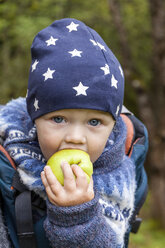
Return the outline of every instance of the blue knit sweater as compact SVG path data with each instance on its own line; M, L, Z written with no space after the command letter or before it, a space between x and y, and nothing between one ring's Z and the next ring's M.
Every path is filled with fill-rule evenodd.
M105 148L101 156L94 164L94 172L93 176L94 182L95 195L94 199L86 203L80 205L69 207L58 207L51 204L47 198L40 176L40 174L46 163L39 146L37 138L36 127L31 121L27 112L25 99L19 98L8 103L0 112L0 142L9 153L16 163L20 176L23 182L29 189L34 191L45 199L47 204L47 217L44 224L46 234L51 243L52 248L61 248L65 247L70 248L120 248L124 247L124 237L129 225L129 221L133 212L134 206L134 201L136 185L135 176L135 168L132 162L125 154L125 142L126 130L121 118L119 118L108 140Z

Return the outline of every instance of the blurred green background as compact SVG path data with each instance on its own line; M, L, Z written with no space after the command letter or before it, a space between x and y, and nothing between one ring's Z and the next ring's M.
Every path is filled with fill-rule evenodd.
M151 4L156 4L155 0L138 0L82 0L8 0L0 0L0 104L5 104L11 99L26 95L29 70L31 62L30 51L30 47L34 37L39 31L49 25L56 19L70 17L78 19L84 22L99 33L118 58L124 70L126 79L125 94L125 105L140 118L144 121L148 128L150 133L150 124L148 116L144 115L145 111L141 110L140 106L145 105L142 96L149 96L153 97L153 83L155 76L153 68L154 35L153 34L153 17L154 13L151 9ZM156 248L165 248L165 231L161 222L161 216L157 217L151 207L153 204L153 194L151 189L147 200L141 212L143 219L142 225L138 234L131 234L129 247L134 248L141 248L145 247ZM149 176L149 186L152 181L151 161L152 161L149 154L145 165ZM150 98L152 103L157 99ZM148 105L151 111L155 108ZM164 1L158 0L159 3Z

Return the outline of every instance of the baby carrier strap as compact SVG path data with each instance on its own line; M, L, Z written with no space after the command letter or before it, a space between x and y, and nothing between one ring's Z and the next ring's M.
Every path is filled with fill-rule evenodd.
M41 218L45 216L46 212L46 204L44 200L37 194L33 191L28 190L26 186L21 182L20 177L17 171L16 170L15 176L14 174L12 185L15 190L16 190L17 194L15 201L15 213L16 219L17 233L19 241L19 244L20 248L34 248L38 247L38 243L36 234L34 231L34 224L35 222L33 214L34 212L39 211L39 215ZM36 232L40 235L39 231ZM40 237L42 241L44 239ZM37 224L37 228L39 227Z
M16 190L15 207L15 214L16 220L17 234L19 242L19 247L22 248L36 248L36 245L34 232L32 214L31 193L21 181L14 162L6 150L0 145L0 150L6 157L9 161L12 166L15 170L15 172L12 183L12 188Z
M138 217L139 212L145 201L147 196L148 190L148 185L146 173L143 165L148 148L148 135L147 130L143 123L138 119L130 112L125 108L122 112L121 116L127 128L127 134L125 150L126 155L127 155L134 161L136 169L136 177L137 187L135 197L135 207L134 212L132 216L130 224L131 224L131 232L136 233L137 233L142 221L142 219Z
M135 131L134 126L132 122L126 114L121 114L121 116L126 126L127 130L127 135L125 143L125 154L129 156L130 156L130 152L135 139Z
M17 234L20 248L35 248L36 246L35 236L33 224L32 209L32 204L31 193L20 180L20 178L18 172L16 171L14 176L13 179L12 185L14 189L15 189L17 193L15 201L15 214L16 220Z
M16 219L17 233L19 241L19 244L20 248L35 248L36 246L35 236L33 228L32 212L31 197L31 192L27 190L18 195L16 198L15 203L15 213Z
M7 151L6 151L2 145L0 145L0 150L6 157L9 161L13 168L16 169L15 163L14 162Z

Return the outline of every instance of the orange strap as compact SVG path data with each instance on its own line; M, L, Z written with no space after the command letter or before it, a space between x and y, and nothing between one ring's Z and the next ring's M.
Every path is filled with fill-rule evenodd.
M133 124L127 115L123 114L121 114L121 116L123 120L126 125L127 130L127 134L125 146L125 154L127 155L132 145L134 134L134 128ZM129 156L131 155L130 153Z
M0 150L7 158L11 164L14 169L16 169L16 166L14 162L7 151L3 148L4 147L0 145Z

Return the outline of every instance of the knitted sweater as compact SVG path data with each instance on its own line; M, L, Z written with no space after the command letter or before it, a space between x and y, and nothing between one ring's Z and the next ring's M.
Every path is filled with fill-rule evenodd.
M0 248L9 248L11 247L10 244L8 237L7 230L7 228L4 223L4 220L1 208L0 209Z
M94 199L86 203L80 205L68 207L58 207L50 203L48 199L46 201L47 205L47 216L44 225L47 236L51 243L52 248L60 248L64 247L71 248L112 248L120 248L124 247L124 237L129 225L129 221L133 212L134 206L134 199L136 186L135 175L135 168L132 162L125 154L125 141L126 131L125 126L120 117L119 118L108 140L105 148L101 156L94 164L94 175L93 173L95 195ZM40 176L40 174L44 167L46 162L42 154L38 143L36 129L35 125L31 121L27 112L25 99L19 98L8 103L0 112L0 140L3 145L15 162L17 166L20 176L24 184L31 190L33 190L46 200L46 195Z

